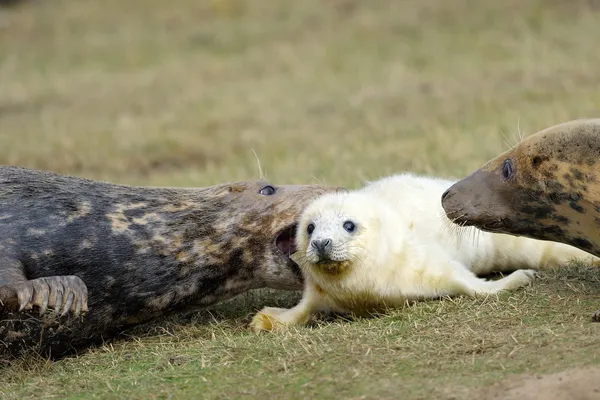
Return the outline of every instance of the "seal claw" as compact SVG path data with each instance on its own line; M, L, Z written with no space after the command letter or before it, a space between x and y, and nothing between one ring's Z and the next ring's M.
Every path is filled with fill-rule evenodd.
M79 298L75 305L75 309L74 314L76 315L80 315L81 313L82 308L82 304L83 302L81 298Z
M62 308L63 300L64 288L61 283L60 286L57 290L55 296L55 310L54 312L56 316L59 316L59 313Z
M82 311L87 312L87 287L83 281L78 276L55 276L34 279L28 281L2 287L0 299L4 304L14 303L14 297L16 297L19 312L32 309L35 305L38 309L41 316L49 309L54 309L56 315L65 316L70 312L75 316L79 316Z
M44 290L41 297L42 297L40 309L39 314L40 312L40 315L46 314L45 313L48 307L49 299L51 290L49 286L46 284L44 286Z
M73 305L75 296L74 296L73 292L69 292L67 296L66 302L63 308L63 310L61 314L60 315L61 317L66 315Z
M20 312L25 310L32 302L33 296L33 287L27 284L27 283L15 285L14 288L17 294L19 309Z

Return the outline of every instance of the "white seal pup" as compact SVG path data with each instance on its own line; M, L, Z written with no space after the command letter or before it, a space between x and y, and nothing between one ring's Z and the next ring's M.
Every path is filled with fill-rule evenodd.
M502 234L487 233L472 227L464 228L452 223L441 206L440 196L456 181L405 173L367 183L363 188L343 193L325 194L313 201L302 213L298 226L296 241L299 252L297 258L305 279L303 296L299 304L290 309L266 307L255 315L250 325L253 331L272 330L286 326L306 324L315 311L328 311L361 315L401 306L409 301L459 295L475 296L496 294L501 291L517 289L529 284L535 275L535 269L560 266L574 259L599 260L590 254L569 245ZM479 277L494 272L513 272L497 280L487 280Z

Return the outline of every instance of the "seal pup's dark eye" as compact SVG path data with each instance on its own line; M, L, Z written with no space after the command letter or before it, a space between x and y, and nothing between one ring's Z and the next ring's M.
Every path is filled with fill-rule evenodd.
M513 162L509 159L504 162L502 169L502 173L504 180L507 180L511 178L514 174L514 169L512 163Z
M356 225L351 221L345 221L343 225L344 228L347 232L352 233L356 230Z
M312 223L310 223L307 227L306 232L307 230L308 235L311 235L313 232L315 228L315 225Z
M273 195L275 192L276 191L274 187L270 185L265 185L267 186L262 187L259 192L261 195L270 196L268 195Z

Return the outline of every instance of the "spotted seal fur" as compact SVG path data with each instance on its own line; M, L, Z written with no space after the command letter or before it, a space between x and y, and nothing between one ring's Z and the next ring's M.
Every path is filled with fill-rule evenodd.
M42 339L36 351L57 359L79 348L110 337L127 327L153 319L169 311L189 306L207 306L229 299L248 290L265 287L286 290L302 289L302 277L297 264L288 257L294 250L295 227L301 211L316 196L341 188L322 185L275 186L265 181L234 182L201 188L161 188L128 186L12 166L1 166L0 171L0 299L0 356L15 357Z
M327 194L313 201L301 215L297 236L298 260L305 278L304 295L298 305L290 309L266 307L254 316L250 327L255 331L270 330L306 323L314 312L323 310L360 315L401 306L408 301L458 295L474 296L495 294L505 290L512 290L529 284L537 269L565 264L572 258L593 258L587 253L568 245L498 234L485 233L473 228L461 228L451 222L445 215L439 201L441 194L455 181L406 173L380 179L352 192ZM495 281L479 277L493 272L513 272Z
M483 230L569 244L600 257L600 119L581 119L570 121L546 128L523 139L514 147L490 160L470 175L451 186L441 197L441 203L448 217L464 226L474 226Z

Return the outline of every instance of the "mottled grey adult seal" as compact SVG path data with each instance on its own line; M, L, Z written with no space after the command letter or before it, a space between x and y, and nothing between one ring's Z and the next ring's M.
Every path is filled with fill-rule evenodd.
M309 201L324 193L341 190L337 187L321 185L275 186L264 181L228 183L204 188L161 188L128 186L12 166L1 166L0 174L0 299L4 305L0 310L0 356L14 356L36 344L37 351L55 358L114 335L125 328L188 306L208 306L231 298L250 289L267 288L287 290L302 289L302 276L298 267L288 256L294 252L295 226L300 214ZM47 310L44 322L38 315Z
M570 121L550 127L525 138L514 147L486 163L474 173L451 186L442 196L441 203L448 217L463 226L475 226L486 231L503 233L569 244L600 257L600 119L583 119Z

